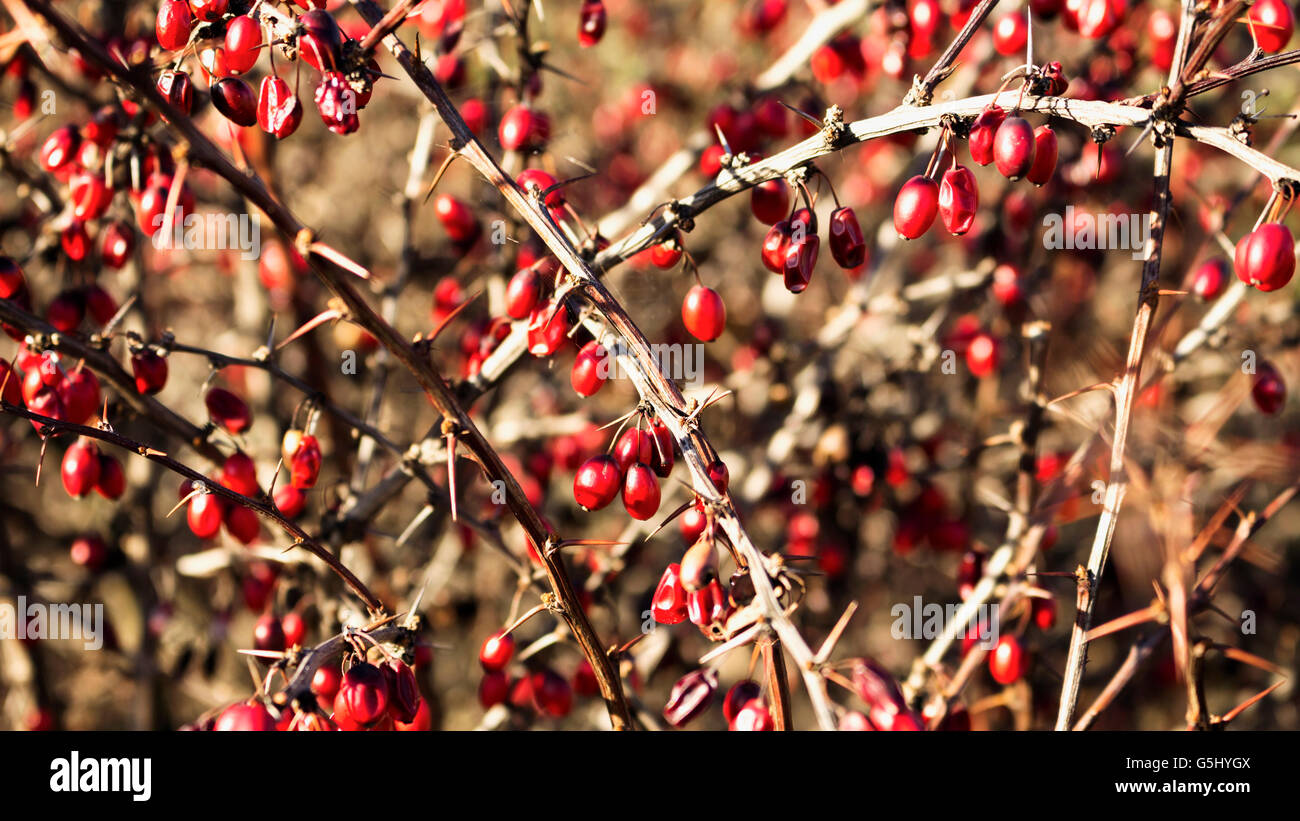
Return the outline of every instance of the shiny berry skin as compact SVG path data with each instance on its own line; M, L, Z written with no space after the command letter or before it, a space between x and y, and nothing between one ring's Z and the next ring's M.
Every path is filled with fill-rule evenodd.
M794 294L802 293L808 286L818 258L820 246L820 238L815 234L809 233L800 238L792 238L787 248L785 264L783 268L783 281L787 290Z
M194 11L195 15L199 20L210 21L219 21L228 11L228 0L190 0L190 4Z
M511 685L508 677L503 672L491 672L485 674L479 685L478 692L478 699L481 706L485 709L489 709L499 704L504 703L509 694Z
M70 125L66 125L57 129L50 135L42 146L39 157L40 166L46 171L53 172L62 168L75 157L80 146L81 138L76 128Z
M769 709L762 698L754 698L741 707L729 724L729 729L733 731L771 731L776 728Z
M1250 28L1259 47L1267 54L1273 54L1284 49L1294 33L1294 17L1290 7L1282 0L1258 0L1250 8L1247 14Z
M1271 363L1261 361L1253 378L1251 392L1252 399L1259 410L1263 413L1270 415L1278 413L1286 402L1286 387L1281 375Z
M679 230L673 229L667 239L651 247L649 252L651 263L661 270L669 270L675 267L680 261L684 252L683 240Z
M619 493L623 480L622 474L617 463L613 457L606 454L602 454L589 458L578 468L574 481L574 497L577 504L585 510L598 510L608 505Z
M725 463L717 459L709 465L707 469L707 473L710 479L719 493L726 494L729 484L729 471Z
M308 434L304 434L288 463L290 471L292 485L300 489L308 489L314 487L320 472L322 463L322 454L319 442L315 436Z
M210 89L213 106L227 119L242 127L250 127L258 124L257 114L258 102L250 86L240 78L226 77L213 84Z
M100 475L100 453L98 447L92 440L80 439L68 448L62 461L61 470L62 483L67 493L75 498L79 498L91 492L99 481Z
M613 456L621 472L627 471L632 465L638 462L649 464L653 458L654 440L648 432L634 428L629 428L622 433L616 443L613 450Z
M570 328L569 313L564 307L542 304L535 309L529 320L527 337L529 352L536 357L545 357L553 355L563 346Z
M526 192L531 191L531 187L535 186L542 193L557 185L558 181L554 176L543 170L535 168L529 168L520 173L516 179L517 184ZM552 209L562 207L565 203L563 189L556 189L546 194L543 201L545 206Z
M252 415L246 403L239 397L226 389L215 387L210 389L205 397L205 405L212 420L232 434L237 435L249 429L252 423Z
M1006 117L1006 112L1000 106L991 106L986 108L977 116L970 129L969 136L969 148L972 159L977 165L986 166L994 161L994 138L998 129Z
M516 320L528 317L534 310L540 297L542 284L542 278L534 267L519 269L507 284L505 305L507 315Z
M999 639L994 649L989 655L989 668L994 680L1000 684L1008 685L1020 679L1027 670L1027 661L1019 642L1015 637L1008 635L1003 635Z
M193 85L190 77L185 71L165 70L160 74L156 83L157 90L172 105L187 115L191 113L193 106Z
M220 479L221 484L228 489L245 496L256 497L261 492L257 480L255 462L244 452L235 452L228 457L223 464Z
M56 388L63 403L66 420L77 424L84 424L93 417L100 408L101 394L98 379L87 367L72 370Z
M1072 17L1077 25L1080 35L1090 39L1100 39L1106 37L1115 31L1124 20L1128 12L1127 0L1081 0L1075 8L1075 14L1070 14L1071 4L1067 3L1066 11L1067 17Z
M1025 48L1028 34L1028 28L1024 15L1019 12L1010 12L998 18L993 27L993 41L994 47L998 54L1005 56L1013 56L1018 54Z
M101 230L100 241L100 257L104 265L113 269L121 269L130 257L135 247L135 234L130 225L124 222L115 220L107 223Z
M1014 265L1004 263L997 266L994 271L991 291L994 298L1005 308L1011 308L1021 304L1024 298L1021 282L1021 273Z
M214 494L206 493L195 496L189 501L187 513L187 523L194 535L201 539L207 539L215 537L220 529L223 517L223 501Z
M906 182L897 194L894 205L894 226L899 235L905 239L914 239L924 234L932 224L938 212L939 200L939 186L932 180L922 175L917 175Z
M681 312L683 323L688 331L698 339L704 342L710 342L720 337L725 327L726 319L726 309L721 296L713 289L697 284L689 290L683 302Z
M729 723L733 721L742 708L761 696L761 686L755 681L751 679L745 679L738 682L729 689L724 697L723 706L724 717Z
M263 79L260 86L257 104L257 124L262 130L282 140L295 132L301 123L303 116L303 106L286 81L277 76L268 76Z
M414 673L409 666L397 659L390 659L381 664L381 669L387 684L389 714L396 723L409 724L415 720L422 703Z
M650 435L653 443L650 465L658 477L665 478L670 475L675 461L674 447L675 443L670 430L656 417L651 424Z
M1058 142L1055 134L1049 125L1043 125L1034 131L1034 157L1033 164L1025 175L1027 180L1037 186L1042 186L1048 182L1055 170L1058 156Z
M333 17L322 9L313 9L303 14L298 20L300 28L298 43L299 56L313 68L319 71L333 71L340 61L343 38L342 33Z
M1193 273L1189 290L1201 300L1210 301L1219 297L1225 291L1229 276L1228 265L1224 260L1217 258L1204 261Z
M325 71L313 97L322 121L331 132L341 135L353 134L359 127L358 110L364 105L341 72L335 71Z
M440 194L435 198L434 205L435 215L452 241L457 243L468 244L478 237L480 227L470 208L464 203L449 194Z
M990 375L997 369L999 357L998 345L995 339L987 334L981 332L971 340L965 354L967 364L972 374L978 378L984 378Z
M137 391L145 395L152 395L161 391L166 385L168 374L167 360L149 348L142 348L132 354L131 365Z
M215 731L254 731L265 732L277 730L276 722L267 709L259 704L237 704L225 709L218 717L212 728Z
M650 467L642 463L635 463L627 470L622 487L622 500L626 510L633 518L643 521L648 519L656 513L659 507L661 496L658 480Z
M1032 126L1023 117L1011 116L1004 120L997 130L994 138L993 147L994 162L999 172L1010 180L1017 180L1025 176L1034 165L1035 153L1035 136Z
M713 702L718 683L717 671L709 669L696 669L683 676L673 685L667 702L662 712L665 720L673 727L682 728L697 718L710 707Z
M373 724L388 713L388 688L384 676L378 668L368 663L358 663L349 668L344 675L334 702L335 720L343 719L363 726Z
M255 649L269 651L283 651L286 647L286 638L280 620L269 612L262 615L255 624L253 635Z
M522 104L513 106L503 114L498 130L498 136L501 146L508 151L519 151L540 149L545 147L550 135L550 121L546 115Z
M554 718L562 718L568 715L572 708L573 696L572 688L567 680L552 670L546 669L532 673L527 680L533 704L540 714Z
M301 615L296 611L290 611L284 615L280 621L286 647L300 646L306 633L306 625Z
M680 578L680 564L672 563L666 567L653 596L651 604L652 616L657 623L668 625L678 624L687 618L687 608L686 593Z
M599 342L592 340L579 351L571 371L571 385L580 396L589 397L598 392L608 378L608 352Z
M784 268L788 248L791 241L791 228L788 220L780 220L770 228L764 239L761 252L761 258L764 265L768 270L774 273L782 273Z
M102 567L108 556L108 549L103 540L96 535L78 537L70 546L70 558L74 563L91 571L95 571Z
M863 713L856 711L848 711L840 718L837 728L840 731L875 731L874 727Z
M226 65L232 74L241 74L246 72L256 64L263 40L261 26L249 16L238 16L227 23L225 39L225 51Z
M75 331L84 319L85 313L85 306L80 294L65 292L58 294L47 308L46 318L48 322L58 330L67 333Z
M860 225L852 208L840 206L830 216L830 231L829 244L832 257L841 268L852 269L859 267L865 262L866 252L866 244Z
M103 180L101 174L84 173L73 176L69 184L69 191L73 206L73 216L79 220L94 220L104 215L112 201L113 191Z
M703 510L697 506L692 506L681 515L679 528L683 541L692 544L698 539L705 529L707 522L707 518Z
M60 244L65 254L73 261L81 261L89 255L90 241L84 222L75 220L65 227L60 235Z
M121 497L125 490L126 481L124 472L120 462L115 458L101 453L99 477L95 487L96 492L108 500L115 500Z
M940 184L938 198L938 211L946 229L954 236L962 235L968 232L972 226L978 209L978 187L973 173L966 166L956 165L945 173Z
M305 509L307 499L304 491L290 484L283 484L276 488L273 497L274 503L284 516L290 519L296 519Z
M783 179L771 179L755 185L751 190L751 210L754 216L763 224L774 225L786 217L789 212L790 200L789 188Z
M336 662L329 662L317 669L313 676L310 686L311 691L318 697L318 701L323 704L331 704L338 691L342 681L342 673Z
M492 634L485 639L480 649L479 660L483 669L490 673L503 670L512 658L515 648L515 641L512 635L499 631Z
M1264 224L1238 242L1235 250L1234 267L1239 279L1264 291L1272 291L1282 288L1291 280L1295 271L1295 241L1289 230L1281 223L1273 222Z
M232 504L225 508L222 522L226 530L231 536L244 545L252 544L257 538L260 532L260 524L257 513L241 504Z
M586 48L596 45L603 37L606 25L606 11L602 0L583 0L580 11L578 39L580 46Z
M156 21L156 35L158 44L165 50L174 51L181 49L188 43L194 20L188 3L184 0L164 0L159 10Z

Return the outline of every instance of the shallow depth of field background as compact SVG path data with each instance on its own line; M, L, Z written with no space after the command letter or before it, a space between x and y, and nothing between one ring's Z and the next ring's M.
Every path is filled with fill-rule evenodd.
M819 161L844 204L855 207L872 251L865 275L855 282L823 252L810 288L795 297L758 260L763 233L743 193L702 215L685 241L705 283L721 291L728 309L726 334L706 347L703 400L714 386L734 393L702 414L703 427L723 453L743 520L760 548L812 556L807 594L795 620L814 649L852 599L861 604L836 656L872 656L902 679L928 642L891 638L893 604L957 601L956 571L964 549L1000 545L1007 519L989 500L1014 494L1015 448L979 445L1023 416L1024 349L1016 324L984 285L891 308L881 298L912 282L1014 262L1025 272L1029 315L1052 323L1045 389L1055 396L1107 379L1122 369L1141 265L1127 251L1049 252L1040 239L1043 215L1075 209L1144 213L1152 193L1150 144L1133 151L1111 183L1093 181L1097 150L1081 127L1056 122L1062 155L1054 181L1040 190L972 165L980 183L980 218L967 238L949 238L940 226L903 245L889 222L894 191L927 162L937 132L879 141ZM121 503L67 497L56 476L61 446L51 448L39 487L32 485L40 444L27 421L0 419L0 596L23 588L43 600L104 602L115 642L94 654L64 642L0 642L0 728L23 727L36 674L53 699L59 726L70 729L173 729L252 691L245 658L259 604L254 562L284 563L269 604L302 609L311 642L333 635L354 601L328 571L266 528L254 552L226 537L202 544L170 510L180 480L139 459L122 456L130 486ZM549 0L530 30L572 80L548 72L536 105L553 117L553 142L539 164L563 177L597 172L566 190L584 220L593 226L702 126L714 105L742 103L746 84L800 35L812 13L799 1L773 33L756 39L737 30L740 3L608 0L609 32L595 49L577 47L577 2ZM1167 550L1181 549L1240 482L1253 481L1240 508L1257 511L1294 479L1300 460L1296 402L1268 417L1252 406L1240 354L1248 349L1275 363L1292 386L1300 377L1293 285L1274 294L1250 293L1224 331L1140 400L1128 448L1134 474L1100 593L1095 625L1148 605ZM420 673L440 727L465 730L480 724L478 644L508 618L516 577L484 541L442 515L399 549L394 542L425 502L415 481L363 529L327 529L354 473L356 444L326 416L319 423L326 463L301 524L321 532L381 598L404 609L433 561L435 582L421 604L436 649ZM341 138L323 129L304 77L304 126L279 145L250 128L242 146L297 216L383 281L392 278L403 235L398 205L424 101L385 53L384 72L356 134ZM263 344L273 315L278 339L325 306L327 293L309 274L271 291L237 252L145 250L145 271L102 272L97 281L120 300L138 289L141 298L124 327L244 357ZM631 411L637 394L624 380L583 401L569 386L572 343L547 362L527 357L473 407L482 430L542 494L541 511L564 538L639 539L690 496L681 481L666 479L660 516L636 527L618 504L588 515L573 504L571 470L543 467L559 439ZM1261 529L1214 599L1224 614L1257 613L1254 635L1212 611L1195 618L1194 631L1272 661L1295 679L1300 617L1295 505ZM462 376L461 339L500 302L513 244L458 258L427 204L414 222L416 265L395 325L407 336L432 331L432 289L447 276L479 298L436 340L432 360L449 379ZM976 728L1050 727L1055 716L1073 602L1072 578L1044 576L1040 585L1059 595L1056 627L1024 631L1031 673L992 705L999 688L983 669L964 692ZM1204 225L1254 174L1227 156L1179 141L1161 284L1174 290L1201 260L1220 252ZM1087 42L1055 23L1034 25L1038 53L1062 61L1075 96L1083 76L1101 99L1155 92L1165 78L1150 67L1143 26L1151 1L1135 9L1108 47ZM675 523L623 556L617 576L593 592L592 623L606 644L634 638L662 569L685 549ZM374 359L349 327L317 330L284 349L281 364L359 414L373 391ZM820 83L806 67L775 96L818 117L833 102L852 120L892 109L952 36L945 28L930 55L911 61L903 83L879 72ZM687 270L664 271L634 262L617 267L607 281L651 342L692 342L681 325L680 301L694 280ZM1187 700L1165 644L1097 724L1098 729L1180 728ZM215 378L247 398L257 418L245 441L266 483L301 395L258 371L228 368ZM652 714L710 644L686 622L660 629L638 646L637 696ZM1038 570L1069 573L1087 558L1098 516L1091 482L1106 479L1107 439L1056 516L1057 538ZM1294 110L1298 76L1290 66L1197 97L1191 107L1200 123L1226 126L1251 90L1271 114ZM1049 415L1039 451L1063 459L1096 430L1113 426L1105 393L1088 393ZM436 415L409 375L392 371L376 423L401 444L419 440ZM939 357L965 315L1002 340L999 370L987 379L940 371ZM1020 60L992 55L987 31L972 41L940 93L989 94ZM473 1L462 42L469 78L453 99L491 98L497 86L481 50L499 5ZM1213 655L1206 674L1211 710L1225 712L1275 680L1266 672ZM174 353L162 401L199 425L206 419L199 391L210 370L202 357ZM459 462L463 510L499 524L505 545L522 557L525 540L468 461ZM469 201L486 227L506 206L466 164L453 164L437 188ZM1164 297L1149 370L1207 309L1193 297ZM1285 684L1233 723L1242 729L1300 729L1294 686ZM1130 629L1092 644L1080 707L1086 707L1121 661L1136 633ZM0 176L0 249L19 259L31 250L14 181ZM70 270L58 257L24 264L38 314L63 285L99 272ZM56 125L87 118L81 101L56 90L58 110L14 144L15 161L35 169L34 151ZM68 559L72 539L98 532L116 552L108 567L92 576ZM214 468L122 410L114 426L207 472ZM579 698L566 721L519 718L521 727L606 727L599 698ZM209 173L190 175L202 209L239 213L246 207ZM873 310L830 346L817 341L836 311L874 297ZM1256 186L1224 228L1233 241L1252 226L1268 193ZM534 658L570 677L582 657L571 644L557 644ZM579 586L610 551L571 549L571 569ZM152 35L154 3L128 2L127 31ZM1034 218L1020 231L1003 218L1006 194L1026 198ZM750 652L735 651L720 668L724 689L746 674ZM1231 65L1250 49L1245 30L1230 36L1216 65ZM11 131L14 79L0 80L0 128ZM867 42L886 43L880 14L851 29ZM792 685L796 728L814 725L799 683ZM554 627L543 615L520 629L520 647ZM875 471L869 494L856 493L849 479L861 464ZM101 3L61 3L94 28ZM695 169L670 187L682 197L708 182ZM823 226L833 204L826 181L813 182ZM1231 516L1201 563L1203 573L1237 524ZM769 154L806 136L792 114L789 137L763 145ZM394 462L380 450L364 481L375 484ZM1262 147L1284 119L1261 119L1253 138ZM901 482L887 481L890 452L908 465ZM725 727L716 704L692 729ZM341 373L343 351L361 352L356 375ZM263 256L283 252L269 227L262 232ZM79 87L92 87L57 58L51 65ZM589 452L607 443L609 432L577 439ZM199 115L213 134L227 133L208 108ZM1276 157L1300 165L1295 137ZM836 701L860 709L851 693L831 686ZM1113 144L1126 152L1138 135L1121 131ZM504 37L498 55L513 65L513 40ZM499 156L492 116L483 141ZM654 114L642 114L643 91L653 91ZM11 360L17 346L4 338L0 355Z

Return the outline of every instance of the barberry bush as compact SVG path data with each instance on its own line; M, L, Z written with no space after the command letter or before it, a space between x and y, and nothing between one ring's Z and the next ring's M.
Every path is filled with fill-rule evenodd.
M101 648L53 635L0 641L0 722L9 727L240 730L616 729L873 730L1297 727L1291 680L1297 627L1294 494L1300 486L1300 443L1285 386L1297 376L1292 203L1300 192L1294 5L1282 0L731 0L721 3L619 0L127 0L5 0L0 35L0 323L11 342L0 353L0 595L7 601L102 604Z

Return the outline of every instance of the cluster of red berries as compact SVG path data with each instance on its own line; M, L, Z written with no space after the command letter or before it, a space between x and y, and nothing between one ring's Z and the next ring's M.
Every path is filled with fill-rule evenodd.
M586 696L595 694L597 687L593 672L585 660L574 675L572 683L547 666L531 669L512 679L507 672L507 668L514 655L515 641L512 635L503 631L498 631L486 638L480 649L479 660L484 673L478 692L479 703L485 710L505 702L515 709L530 711L539 716L553 718L563 718L571 712L575 693Z
M673 727L682 728L703 714L712 704L718 688L718 675L712 669L692 670L675 683L663 711L664 718ZM729 729L733 731L771 731L775 729L774 720L760 684L752 679L742 679L729 689L723 699L723 713Z
M969 129L969 147L972 160L983 167L993 163L1003 176L1012 181L1025 178L1039 187L1049 181L1056 167L1058 151L1056 135L1048 124L1034 129L1027 120L1015 114L1010 115L998 105L990 104L974 120ZM908 180L899 191L894 204L894 226L901 238L914 239L924 234L939 215L947 231L955 236L965 234L973 225L979 202L977 181L970 169L958 163L954 150L951 166L943 175L941 182L936 182L931 171ZM932 169L937 166L947 144L946 133L931 163ZM1048 93L1058 94L1064 91L1064 79L1059 86L1050 86Z
M625 430L615 442L612 452L593 456L580 465L575 475L573 489L575 501L585 510L592 511L607 507L620 493L626 511L635 519L646 521L658 511L661 497L658 479L669 476L675 461L673 436L664 424L654 418L645 431L639 425Z

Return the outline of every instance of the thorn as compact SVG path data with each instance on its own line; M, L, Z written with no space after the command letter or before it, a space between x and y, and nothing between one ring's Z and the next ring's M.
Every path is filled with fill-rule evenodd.
M478 291L471 296L446 315L428 337L426 337L426 342L431 344L449 323L481 295L482 291Z
M277 345L275 350L280 350L295 340L319 326L329 322L336 321L343 318L342 312L335 308L330 308L305 323Z
M368 270L326 244L319 242L312 242L309 247L310 253L323 257L339 267L363 280L369 280L373 277Z

